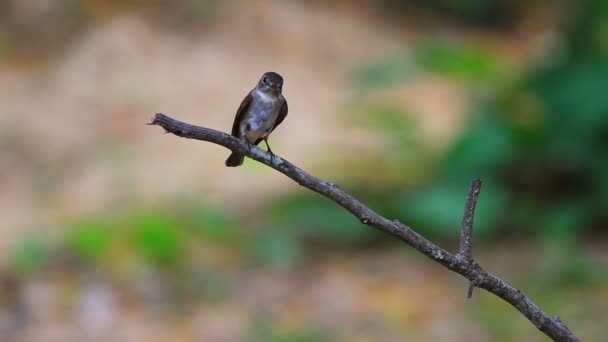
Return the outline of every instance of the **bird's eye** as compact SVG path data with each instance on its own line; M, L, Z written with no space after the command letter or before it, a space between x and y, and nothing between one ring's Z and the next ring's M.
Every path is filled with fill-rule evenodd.
M267 78L265 77L263 77L262 81L263 83L267 83Z

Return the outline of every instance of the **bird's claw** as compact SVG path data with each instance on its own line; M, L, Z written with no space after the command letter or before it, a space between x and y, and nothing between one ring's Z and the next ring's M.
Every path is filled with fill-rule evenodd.
M270 155L270 159L271 163L274 163L275 155L272 151L268 143L268 142L267 138L264 138L264 142L265 142L267 147L267 151Z

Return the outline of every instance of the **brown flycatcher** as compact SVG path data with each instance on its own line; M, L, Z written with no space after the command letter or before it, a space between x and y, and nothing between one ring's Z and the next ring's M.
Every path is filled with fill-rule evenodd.
M287 102L282 94L283 78L278 74L274 72L266 72L259 81L255 88L249 92L240 105L237 111L232 128L231 134L236 137L243 139L250 144L257 145L264 140L272 159L274 155L268 143L268 135L286 118L288 111ZM242 165L244 160L244 155L233 152L226 161L225 165L229 167L234 167Z

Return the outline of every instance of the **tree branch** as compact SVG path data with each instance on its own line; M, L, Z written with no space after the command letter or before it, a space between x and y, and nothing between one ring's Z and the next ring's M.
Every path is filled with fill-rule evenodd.
M481 179L474 179L471 184L465 207L464 215L463 215L459 255L467 261L472 261L472 236L474 216L476 206L482 183Z
M469 263L473 262L472 249L472 243L473 225L475 210L482 183L481 179L474 179L471 184L465 207L462 223L460 245L458 257L465 260L463 261ZM468 291L468 299L472 297L474 286L477 284L471 280Z
M168 132L181 137L205 141L217 144L262 163L282 173L299 184L328 198L346 209L364 224L389 234L403 241L436 262L468 279L475 286L486 290L498 296L516 308L540 330L555 341L580 341L558 318L549 317L523 293L502 280L486 271L472 259L471 246L472 225L475 206L481 183L478 179L473 182L465 210L461 240L460 254L455 255L450 253L418 234L408 226L396 220L390 220L378 214L332 183L321 180L307 173L286 160L276 156L272 159L267 152L257 147L249 148L245 142L225 133L211 129L192 125L173 119L161 113L157 113L149 124L161 126Z

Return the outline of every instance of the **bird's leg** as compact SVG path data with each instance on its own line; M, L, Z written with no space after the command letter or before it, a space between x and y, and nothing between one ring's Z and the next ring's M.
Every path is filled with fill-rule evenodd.
M263 139L266 145L267 145L267 149L269 153L271 158L271 162L273 163L274 162L274 158L275 156L270 147L268 143L268 137L264 137Z

